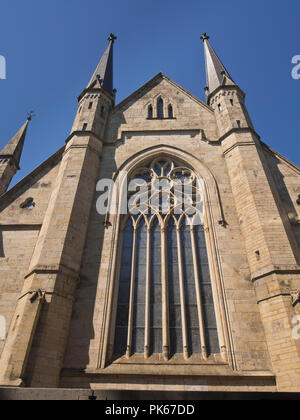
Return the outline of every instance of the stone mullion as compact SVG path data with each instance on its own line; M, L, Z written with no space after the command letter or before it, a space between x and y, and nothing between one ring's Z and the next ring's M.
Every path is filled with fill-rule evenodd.
M128 328L128 333L127 342L126 357L129 359L132 353L132 343L133 321L133 311L135 292L135 280L136 264L137 242L137 230L135 227L134 229L133 247L132 258L131 280L130 293L129 311Z
M203 313L202 300L199 275L199 270L197 257L196 244L193 226L191 226L191 230L190 231L191 235L192 249L194 265L195 280L196 290L197 301L198 311L199 322L201 342L202 354L204 359L207 359L207 349L205 335L205 329Z
M168 295L168 281L167 258L166 233L165 227L162 227L161 232L161 262L162 268L161 266L162 284L162 315L163 337L163 356L166 361L169 360L170 351L169 338L169 315L168 300L169 302Z
M146 359L149 357L150 349L150 319L151 297L151 265L150 267L151 259L151 230L149 227L147 230L147 251L146 274L146 294L145 317L145 347L144 356Z
M181 238L180 233L180 229L176 229L177 233L178 260L179 270L180 293L181 311L182 327L183 337L183 341L184 359L188 359L189 356L188 339L187 323L186 310L185 299L184 280L183 268L182 253Z

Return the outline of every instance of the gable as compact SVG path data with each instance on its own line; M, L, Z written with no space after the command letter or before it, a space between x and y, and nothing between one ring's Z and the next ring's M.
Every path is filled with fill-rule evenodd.
M162 74L160 74L153 79L124 101L115 108L110 117L109 127L106 139L107 142L113 142L117 140L121 140L124 133L128 132L167 131L189 130L203 130L205 137L212 141L218 141L218 135L216 122L213 110L197 98L185 90L180 86ZM163 100L164 110L164 119L157 118L157 103L160 98ZM168 118L168 108L170 104L172 106L173 114L173 118ZM153 112L153 119L148 119L148 110L151 105Z
M37 169L27 176L0 198L0 226L11 225L41 225L43 221L58 172L62 154L63 148L41 165ZM30 205L30 199L32 199L32 205Z

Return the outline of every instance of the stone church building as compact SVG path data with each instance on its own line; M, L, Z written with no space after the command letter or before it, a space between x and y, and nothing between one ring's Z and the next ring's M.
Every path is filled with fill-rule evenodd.
M78 111L70 135L56 153L12 188L8 189L11 180L18 169L30 118L0 153L0 386L7 388L155 391L163 394L174 391L183 396L189 392L300 392L300 168L262 142L248 114L243 91L233 80L210 44L209 37L203 34L207 79L206 104L161 73L117 105L113 85L113 47L116 36L110 35L108 46L86 88L79 97ZM150 186L153 180L187 179L194 190L196 180L202 180L204 215L201 224L192 224L187 213L176 214L174 204L167 212L162 209L154 213L124 214L120 211L99 214L97 203L102 193L99 180L113 180L119 193L123 187L121 173L128 174L129 179L142 179Z

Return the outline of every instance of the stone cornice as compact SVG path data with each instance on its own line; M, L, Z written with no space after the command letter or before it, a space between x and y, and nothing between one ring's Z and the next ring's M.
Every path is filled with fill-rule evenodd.
M6 230L40 230L42 226L41 222L40 224L10 224L0 223L0 229L5 231Z
M269 266L262 269L252 274L251 278L253 283L254 282L255 282L266 277L276 274L278 275L295 274L300 274L300 266L297 265L293 266L287 265L289 266Z
M255 142L238 142L234 144L223 152L224 157L225 156L233 150L238 147L253 146L255 145Z
M63 274L76 281L80 280L79 279L79 272L73 269L61 264L57 264L59 265L37 265L31 269L29 273L25 276L25 280L26 279L35 274Z
M219 92L222 90L227 90L225 91L232 90L237 90L242 96L244 99L246 96L246 95L244 91L236 85L221 85L214 91L207 96L207 103L209 104L211 99Z
M66 140L66 144L75 136L81 137L92 136L96 138L98 140L103 144L103 139L101 139L98 135L91 131L83 131L77 130L79 131L74 131L70 134Z
M148 129L144 130L138 129L134 129L133 127L127 126L128 127L121 126L118 133L118 137L117 141L121 141L122 140L124 135L127 135L128 137L141 134L143 135L148 134L153 134L158 135L158 133L162 133L162 135L173 135L177 133L180 134L184 134L189 135L189 134L194 137L198 134L201 134L201 139L205 138L204 132L202 129L198 128L186 128L182 129L176 128L172 129L166 128Z
M114 97L113 97L107 92L103 89L101 88L86 88L81 94L78 98L78 102L80 102L87 93L94 94L98 94L100 93L107 97L107 99L108 99L114 103L115 99Z
M220 142L224 141L226 138L235 133L239 134L244 133L250 132L251 133L260 141L260 137L255 130L250 127L242 127L240 128L233 128L226 133L222 136L219 139Z

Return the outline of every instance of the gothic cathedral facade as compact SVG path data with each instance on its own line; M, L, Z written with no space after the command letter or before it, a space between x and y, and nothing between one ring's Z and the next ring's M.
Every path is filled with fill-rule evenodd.
M80 96L78 109L71 133L63 147L9 191L10 181L18 169L30 117L0 154L0 322L5 326L0 337L0 387L53 388L178 392L199 391L300 392L300 169L261 141L252 123L245 104L245 94L235 83L213 49L206 33L202 37L205 51L207 76L206 104L163 74L159 74L119 104L115 103L113 84L113 35L87 87ZM154 180L186 179L193 191L197 182L201 181L202 221L193 225L187 212L176 213L174 204L168 209L136 214L120 211L120 202L116 199L116 210L100 214L97 205L101 192L100 180L113 180L119 192L124 186L122 177L125 172L130 179L140 179L149 186ZM126 193L126 204L132 202L132 195ZM151 205L146 199L144 206L149 209Z

